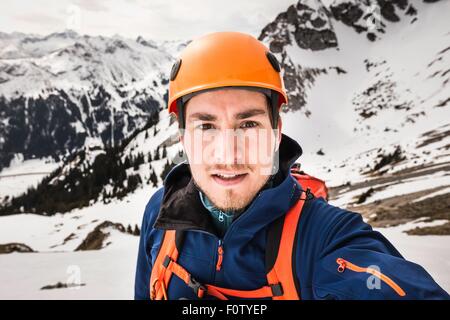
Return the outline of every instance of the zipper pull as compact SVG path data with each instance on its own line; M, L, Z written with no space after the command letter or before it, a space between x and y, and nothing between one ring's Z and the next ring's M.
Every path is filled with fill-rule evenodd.
M216 271L220 271L223 259L223 254L224 252L222 244L222 240L219 240L218 253L218 258L216 266Z
M337 270L338 270L339 273L345 272L344 271L346 267L345 260L344 260L340 258L339 257L336 261L338 264L339 265Z
M219 213L219 217L218 218L219 222L223 222L224 220L223 212L221 210Z

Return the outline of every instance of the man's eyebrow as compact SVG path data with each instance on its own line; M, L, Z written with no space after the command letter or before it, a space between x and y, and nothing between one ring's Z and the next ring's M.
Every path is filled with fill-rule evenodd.
M252 117L257 115L261 115L266 114L266 110L264 109L260 109L254 108L256 109L252 109L237 113L235 116L236 119L244 119Z
M265 109L261 109L255 108L256 109L252 109L246 110L238 113L233 116L237 119L244 119L252 117L258 115L262 115L266 114L266 110ZM214 121L217 120L217 116L208 113L202 112L198 112L190 115L189 116L189 120Z
M214 121L218 118L217 117L213 115L208 113L198 112L196 113L194 113L189 116L189 120L193 120L210 121Z

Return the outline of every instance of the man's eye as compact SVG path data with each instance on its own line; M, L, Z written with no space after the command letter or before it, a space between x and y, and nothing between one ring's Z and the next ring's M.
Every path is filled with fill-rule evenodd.
M205 124L201 124L197 126L198 129L203 130L209 130L214 128L214 126L212 124L208 123L203 123Z
M246 128L250 128L257 127L258 125L258 123L254 121L247 121L243 123L240 127L246 129Z

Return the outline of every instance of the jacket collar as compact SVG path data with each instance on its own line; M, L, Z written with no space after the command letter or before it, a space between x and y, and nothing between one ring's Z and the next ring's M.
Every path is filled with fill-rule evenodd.
M302 153L300 145L294 140L283 134L279 150L279 173L274 176L273 187L260 191L249 206L233 223L240 229L250 232L255 232L287 212L291 206L295 204L301 193L301 187L290 174L290 168ZM214 234L215 230L208 211L203 205L199 195L199 191L192 178L189 165L184 162L171 169L164 182L164 193L158 216L153 228L171 230L199 230Z

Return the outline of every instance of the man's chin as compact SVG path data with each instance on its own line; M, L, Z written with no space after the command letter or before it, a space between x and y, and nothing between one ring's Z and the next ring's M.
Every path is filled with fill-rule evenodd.
M221 198L214 197L210 198L210 199L216 207L222 211L226 212L233 211L240 211L247 207L247 206L251 200L252 199L248 199L242 198L242 197L239 193L235 192L234 191L231 195L228 191L226 195L225 193Z
M216 186L213 184L206 187L199 186L199 188L208 198L216 208L220 210L225 212L234 211L239 212L246 208L253 200L257 192L251 191L248 184L243 185L238 188L221 188Z

